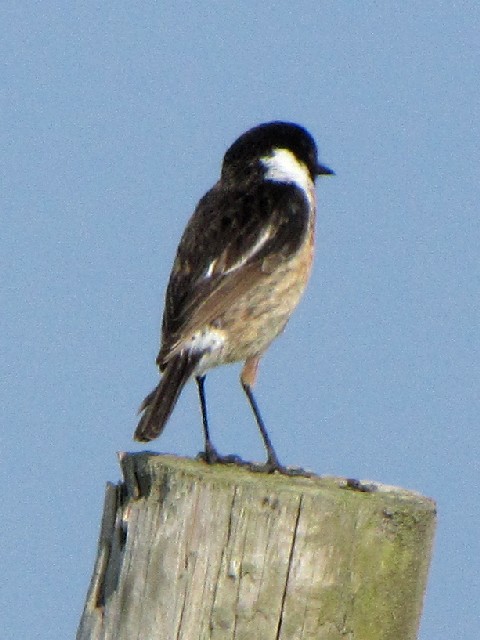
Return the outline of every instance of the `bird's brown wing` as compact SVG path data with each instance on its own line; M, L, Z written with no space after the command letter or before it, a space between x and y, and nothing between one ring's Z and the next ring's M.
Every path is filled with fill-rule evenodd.
M180 242L167 289L162 327L162 346L156 362L163 369L167 362L181 347L182 342L191 334L215 320L240 296L246 293L259 278L265 277L283 260L298 251L308 230L309 206L303 191L287 184L270 182L256 184L245 192L224 191L217 185L203 197L188 224Z

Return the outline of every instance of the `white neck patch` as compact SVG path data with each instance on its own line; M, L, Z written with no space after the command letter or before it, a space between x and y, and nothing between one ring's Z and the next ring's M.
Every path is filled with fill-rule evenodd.
M261 158L261 162L267 170L265 174L265 179L276 182L292 183L301 189L308 195L312 188L312 180L309 172L306 166L298 160L294 154L289 150L284 148L275 148L270 155Z

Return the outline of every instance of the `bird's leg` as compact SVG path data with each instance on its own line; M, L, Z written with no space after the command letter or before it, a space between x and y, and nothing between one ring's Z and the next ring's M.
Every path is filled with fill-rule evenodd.
M204 434L205 450L204 454L206 463L213 463L218 459L218 455L211 441L210 436L207 414L206 398L205 393L205 375L195 377L197 385L202 415L202 421Z
M267 459L266 464L260 469L269 472L278 471L284 473L285 469L280 463L274 449L259 410L259 408L253 393L252 388L255 382L260 356L256 356L247 360L241 374L241 383L249 402L255 417L256 422L262 437L267 454Z
M260 357L260 355L247 360L241 374L241 382L253 412L267 452L267 459L266 463L262 465L254 464L247 465L252 471L272 473L276 471L282 474L290 476L298 476L311 477L312 473L296 467L286 467L281 465L275 452L259 410L259 408L253 393L252 389L255 383Z
M205 375L195 377L197 385L200 402L205 445L205 450L203 454L199 454L202 459L209 464L218 463L238 463L240 459L239 457L234 455L230 456L220 456L211 441L207 415L207 410L205 388Z
M267 452L267 460L263 468L259 469L270 473L275 471L284 472L284 468L280 463L274 449L262 418L256 401L250 386L242 382L242 385L248 399L253 412Z

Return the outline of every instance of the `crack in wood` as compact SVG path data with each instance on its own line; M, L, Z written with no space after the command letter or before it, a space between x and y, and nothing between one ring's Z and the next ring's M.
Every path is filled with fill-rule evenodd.
M287 572L284 591L283 590L279 621L275 638L275 640L280 640L280 636L282 628L285 612L285 605L289 583L297 535L299 523L303 502L303 495L300 493L299 501L291 543L287 568Z

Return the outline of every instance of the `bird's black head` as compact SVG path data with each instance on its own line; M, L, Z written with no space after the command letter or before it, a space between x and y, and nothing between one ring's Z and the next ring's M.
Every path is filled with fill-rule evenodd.
M225 154L222 169L222 179L234 178L258 170L259 162L263 158L267 157L276 150L285 150L291 152L307 169L313 181L317 175L330 175L334 172L318 162L316 143L308 131L299 125L288 122L275 121L268 123L260 124L241 135L230 147Z

